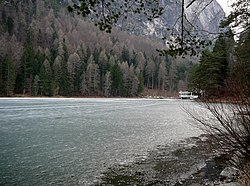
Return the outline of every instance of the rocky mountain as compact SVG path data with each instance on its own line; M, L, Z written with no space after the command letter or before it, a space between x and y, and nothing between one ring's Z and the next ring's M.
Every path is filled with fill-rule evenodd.
M120 21L119 27L132 33L138 35L143 35L150 36L156 38L162 38L168 36L172 33L180 34L181 30L181 0L160 0L160 6L165 8L162 16L149 22L145 16L137 15L129 15L128 20L124 20ZM221 21L225 16L225 13L216 0L211 1L210 0L195 1L192 5L185 9L185 18L184 23L186 30L192 32L196 35L198 33L202 36L206 35L206 37L208 33L218 33L220 30L219 26ZM193 0L189 0L185 2L185 7L190 4ZM212 35L209 37L213 37Z
M152 36L156 38L168 37L170 32L173 33L180 34L181 30L182 0L159 0L159 7L163 7L163 14L158 18L151 21L147 19L148 17L143 14L136 14L129 11L124 14L127 16L121 17L116 26L120 27L123 31L127 31L132 34L141 35ZM208 33L218 33L221 20L224 18L225 14L223 10L220 6L216 0L185 0L185 11L184 15L185 19L184 22L185 30L190 32L194 32L195 36L198 32L202 36ZM119 0L114 2L110 1L110 6L112 9L120 9L123 5L124 2ZM61 0L61 3L69 3L67 4L77 3L77 0ZM132 2L130 5L134 6Z
M197 1L191 6L188 8L186 10L187 19L195 26L200 28L200 30L207 31L211 33L217 33L220 31L219 26L222 19L225 18L225 14L223 10L216 0L210 1L212 0L206 0L201 2ZM188 4L188 3L189 2L185 3ZM188 0L190 1L192 0Z

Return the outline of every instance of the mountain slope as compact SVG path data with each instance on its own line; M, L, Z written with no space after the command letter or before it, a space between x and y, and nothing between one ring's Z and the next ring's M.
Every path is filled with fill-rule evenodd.
M122 29L130 32L137 35L143 35L152 36L158 38L166 37L170 35L170 33L175 33L180 34L181 30L181 0L160 0L160 6L164 7L164 11L162 15L158 18L148 22L147 17L139 15L131 14L128 16L128 20L121 20L119 25ZM207 35L207 33L217 33L220 31L219 26L222 19L224 18L225 14L223 10L217 2L218 1L205 0L200 1L195 1L192 5L185 9L185 18L184 25L187 30L196 33L196 31L199 31L200 35ZM185 2L185 7L189 4L191 0Z
M101 32L91 23L87 19L69 14L65 9L69 1L51 0L31 0L23 1L13 0L13 1L0 1L0 95L9 96L17 94L56 96L62 95L67 96L137 96L147 90L153 90L158 94L171 95L181 89L187 88L187 70L192 64L190 57L186 59L182 64L180 59L173 59L169 57L160 57L155 49L164 47L160 38L169 26L163 23L170 24L179 14L173 15L174 11L178 12L178 6L170 6L170 2L166 6L166 12L162 17L152 23L147 22L145 17L138 17L134 16L133 19L139 19L130 23L131 16L127 22L119 25L126 30L131 26L137 28L128 32L122 32L115 28L111 34ZM166 13L172 12L173 17ZM197 24L204 23L200 20ZM174 30L178 31L178 25ZM149 32L149 28L155 30ZM144 37L149 35L151 39Z

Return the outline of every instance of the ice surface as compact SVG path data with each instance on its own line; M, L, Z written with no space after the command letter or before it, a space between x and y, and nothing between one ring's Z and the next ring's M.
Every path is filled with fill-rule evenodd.
M91 183L108 167L116 163L121 163L125 164L133 161L138 157L142 157L147 156L148 151L153 149L160 145L169 144L193 136L197 136L202 132L189 124L188 116L182 109L183 102L176 100L123 99L65 99L57 98L45 99L17 98L7 99L0 99L0 185L48 185L52 184L75 185L81 183L86 185Z

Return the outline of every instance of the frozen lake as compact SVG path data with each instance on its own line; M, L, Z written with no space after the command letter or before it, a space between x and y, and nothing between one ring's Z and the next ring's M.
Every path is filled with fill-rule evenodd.
M178 100L120 99L35 99L30 99L26 98L20 99L9 99L0 99L0 185L90 185L109 167L117 163L128 163L133 161L138 158L147 156L147 152L154 149L157 145L161 145L175 143L187 137L198 136L201 132L191 125L187 115L182 109L183 104L194 104L191 102L185 102Z

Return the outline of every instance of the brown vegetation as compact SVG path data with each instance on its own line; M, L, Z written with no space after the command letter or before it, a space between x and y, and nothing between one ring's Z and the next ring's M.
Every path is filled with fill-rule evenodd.
M34 1L29 0L24 2L20 1L11 1L7 3L1 2L0 7L1 14L0 19L0 96L12 96L16 94L39 96L103 96L107 97L112 96L138 96L143 91L143 87L160 92L177 92L179 87L186 87L187 83L187 70L192 64L183 60L164 57L160 57L155 49L164 47L162 41L132 35L114 28L111 34L100 32L98 28L92 23L79 16L69 14L64 6L55 1L38 0ZM11 56L7 65L6 56ZM6 88L6 84L11 85ZM8 70L5 66L9 66Z

